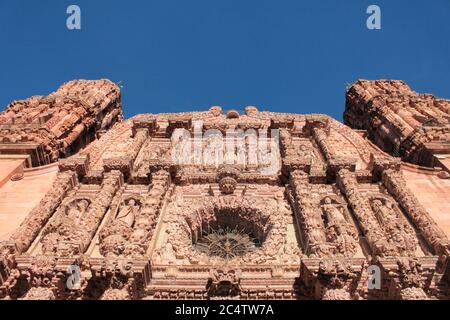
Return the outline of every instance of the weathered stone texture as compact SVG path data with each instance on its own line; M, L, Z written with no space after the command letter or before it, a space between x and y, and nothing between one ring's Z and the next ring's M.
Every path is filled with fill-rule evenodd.
M420 112L434 119L431 128L447 131L445 101L414 93L401 81L358 82L349 89L345 120L359 130L354 130L327 116L263 112L252 106L246 107L244 115L236 111L223 112L217 105L207 111L170 114L144 114L122 122L118 89L109 82L75 82L64 85L51 99L35 98L10 106L0 119L9 125L33 124L37 118L15 117L16 111L25 106L38 110L41 103L58 104L58 97L70 96L75 105L88 106L75 121L64 108L54 107L56 120L44 119L53 136L64 137L67 149L90 126L106 132L82 150L57 162L59 171L51 173L53 185L34 207L18 227L0 246L0 297L10 299L313 299L449 299L450 289L448 206L448 180L442 170L408 164L381 151L396 143L405 160L424 159L408 147ZM9 172L2 174L7 181L0 191L18 188L24 193L39 189L25 189L22 182L31 178L26 168L23 175ZM391 95L410 105L398 116L389 105ZM380 288L373 289L368 284L373 267L380 272ZM69 153L57 147L44 150L52 161ZM68 287L69 267L80 271L76 285ZM4 133L11 145L23 143L15 135ZM424 100L436 106L427 112L421 104ZM48 176L35 174L34 186ZM201 144L201 153L189 153ZM19 208L24 199L17 196L16 204ZM0 215L4 206L13 204L0 202ZM433 142L443 143L443 136ZM230 129L241 129L228 135ZM215 134L205 134L211 128Z
M29 155L31 166L38 166L48 164L75 153L87 144L95 139L97 135L108 129L117 121L121 121L122 117L120 91L117 85L108 80L89 81L83 80L76 80L64 84L55 92L47 96L35 96L25 100L13 101L0 115L0 155L25 154Z
M448 164L450 157L450 100L441 99L428 94L420 94L413 91L403 81L389 80L379 80L373 81L359 80L347 89L346 108L344 115L344 123L353 128L367 130L368 137L385 151L406 161L428 167L440 167L450 172Z

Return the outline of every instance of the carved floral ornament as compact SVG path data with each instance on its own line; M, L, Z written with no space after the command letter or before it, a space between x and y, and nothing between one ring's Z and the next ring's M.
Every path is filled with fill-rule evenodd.
M235 190L237 185L237 181L241 173L239 169L234 166L223 166L218 170L217 177L220 189L223 194L233 194L234 190Z

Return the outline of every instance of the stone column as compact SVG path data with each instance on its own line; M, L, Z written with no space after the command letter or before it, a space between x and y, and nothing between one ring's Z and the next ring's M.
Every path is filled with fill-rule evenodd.
M157 225L161 208L163 204L163 199L170 185L170 173L166 169L151 173L151 186L141 210L138 216L137 216L129 242L126 246L125 255L132 256L144 256L149 247L151 241Z
M100 191L96 196L96 200L91 205L86 215L83 216L77 229L77 231L80 241L80 251L83 252L87 249L90 243L112 200L117 191L123 183L123 175L118 171L111 171L113 172L106 173Z
M358 184L355 174L346 169L341 169L337 174L337 183L340 189L346 197L358 221L359 225L362 230L364 235L370 246L374 255L387 256L396 255L396 249L389 244L380 225L378 223L373 213L367 198L358 191Z
M51 189L40 202L38 206L33 209L27 217L13 234L10 239L11 241L15 242L19 253L22 253L28 249L43 227L51 217L69 191L73 189L77 182L76 174L72 171L67 171L58 174L56 180L55 180Z
M328 162L332 160L334 157L332 148L327 141L328 139L326 132L323 128L319 128L317 127L313 129L313 136L324 156Z
M134 161L136 158L144 143L148 137L148 129L140 129L135 133L133 144L132 144L128 153L129 157Z
M413 224L423 236L429 245L434 249L436 254L450 254L450 250L449 241L444 232L440 229L436 223L430 216L426 210L419 202L412 192L408 188L401 172L393 169L383 170L382 179L383 184L398 203Z
M320 257L328 254L326 236L321 217L316 211L311 200L311 189L309 183L309 177L304 171L297 170L290 173L290 185L293 191L294 205L301 231L303 231L303 238L305 246L305 251L309 254L315 255Z

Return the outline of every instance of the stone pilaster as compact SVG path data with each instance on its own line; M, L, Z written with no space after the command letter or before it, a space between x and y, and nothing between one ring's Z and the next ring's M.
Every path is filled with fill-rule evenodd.
M297 170L290 173L290 183L293 193L294 206L296 213L299 226L302 231L302 236L305 248L304 247L306 253L318 256L326 255L327 253L326 236L320 215L315 212L311 199L311 188L310 188L308 175L302 171Z
M423 206L419 202L412 192L408 188L401 172L389 168L382 173L382 180L383 184L401 207L410 220L421 233L431 248L434 248L436 254L450 254L450 250L448 238L431 217Z
M373 254L382 256L389 255L396 255L396 250L391 246L390 246L381 228L373 214L368 199L359 192L357 179L355 174L346 169L341 169L337 175L337 183L340 189L346 197L358 221L358 223L365 237L368 242Z
M171 182L170 173L165 170L160 170L151 174L151 188L145 201L141 213L141 217L147 219L147 221L151 222L150 227L150 234L149 241L150 241L157 224L161 209L163 205L163 200L166 193L169 187ZM148 242L146 246L148 248Z
M322 153L326 159L327 161L331 161L334 157L332 147L328 144L327 140L328 140L327 134L324 128L315 127L313 130L313 136L319 147Z
M84 252L88 247L94 235L114 196L123 183L123 177L121 173L117 171L111 171L113 172L106 173L102 185L100 192L96 196L96 201L93 203L88 212L82 219L80 223L83 227L79 229L81 252Z

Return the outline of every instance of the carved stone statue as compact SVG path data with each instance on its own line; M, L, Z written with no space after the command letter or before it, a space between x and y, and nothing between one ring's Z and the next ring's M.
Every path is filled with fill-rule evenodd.
M222 113L220 106L208 111L138 115L128 120L122 120L120 96L114 86L104 82L99 89L73 83L63 90L75 95L74 100L60 92L51 101L41 98L15 103L4 113L0 113L0 143L7 146L8 153L23 154L24 149L36 144L41 147L30 153L30 166L37 166L54 161L63 154L68 157L55 166L45 167L42 172L56 171L35 180L54 178L55 183L41 200L30 195L30 202L38 204L34 209L17 204L29 214L9 239L0 243L0 299L42 298L49 299L293 299L413 299L418 298L449 299L450 249L447 233L439 228L446 212L429 214L420 191L424 181L432 181L439 188L448 182L436 179L434 165L450 152L444 142L450 140L450 126L428 121L431 116L447 119L450 101L434 101L432 97L411 92L404 82L383 81L376 82L358 81L347 90L345 122L355 130L325 115L308 115L262 111L247 106L245 116L235 111ZM427 170L402 164L400 160L433 158L429 148L440 151ZM68 266L80 268L80 284L75 288L65 288ZM380 290L369 290L368 277L377 275L370 266L380 270ZM0 240L5 237L18 220L0 226ZM444 192L434 198L433 211L446 204ZM91 135L101 128L103 136L95 142ZM20 188L20 183L8 182L3 188ZM90 144L76 155L76 145ZM420 99L410 106L412 95Z
M120 221L122 221L130 227L133 227L136 215L137 215L140 208L140 206L136 204L136 200L132 198L128 200L127 204L123 205L117 215L116 219Z
M379 200L374 200L372 204L372 207L380 224L384 224L390 219L396 219L397 215L393 208L392 209L392 205L389 201L385 204L384 204Z
M324 199L324 203L322 207L327 219L328 225L336 223L347 223L347 221L342 211L342 208L338 208L338 206L332 203L332 202L331 198L327 197Z
M67 210L67 217L72 220L75 224L78 224L80 220L81 219L85 213L89 205L88 201L84 199L79 199L81 200L76 200L69 204Z
M372 208L380 225L385 231L388 241L392 243L403 255L414 255L418 241L416 239L414 230L408 224L405 219L398 214L394 208L392 203L388 201L383 202L377 198L372 201Z

